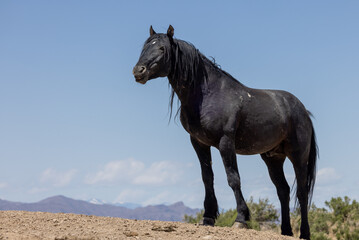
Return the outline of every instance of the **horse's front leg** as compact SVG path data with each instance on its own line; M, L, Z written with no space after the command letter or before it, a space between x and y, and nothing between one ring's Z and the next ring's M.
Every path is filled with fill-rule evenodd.
M203 217L203 225L209 225L214 226L215 220L218 215L218 207L217 200L215 195L213 183L214 181L211 158L210 147L202 144L192 137L191 138L191 142L196 152L200 162L202 174L202 178L205 188L205 192L204 209L205 211Z
M250 217L249 210L243 197L241 190L240 176L239 175L236 156L234 139L226 135L221 138L218 148L220 152L225 168L226 173L229 186L231 187L234 193L236 199L238 216L235 221L241 227L247 227L246 221L248 221Z

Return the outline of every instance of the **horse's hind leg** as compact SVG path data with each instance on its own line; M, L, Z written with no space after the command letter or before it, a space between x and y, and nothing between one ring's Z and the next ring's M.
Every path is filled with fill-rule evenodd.
M282 235L294 236L292 230L290 223L290 211L289 207L290 195L290 188L286 180L283 170L283 165L286 157L285 155L281 155L269 156L265 153L260 155L268 167L269 174L272 181L276 188L277 192L281 205L281 220L282 218L281 231Z
M308 220L308 197L307 176L307 164L305 160L304 164L301 160L300 154L295 154L294 156L290 157L290 158L293 163L294 168L297 182L297 193L296 191L297 196L300 206L301 217L300 238L306 239L310 239L310 230Z
M300 205L301 219L300 233L300 238L306 239L310 239L310 230L308 220L308 198L309 194L312 190L313 182L315 177L316 147L314 133L310 124L308 128L304 128L302 123L295 131L295 137L290 138L291 147L287 148L292 150L286 153L293 165L296 177L297 187L296 193Z
M218 215L218 206L214 190L213 182L214 180L211 158L210 147L202 144L193 138L191 136L191 142L196 152L200 162L202 174L202 179L205 187L205 191L204 210L205 210L203 218L203 225L209 225L214 226L215 220Z

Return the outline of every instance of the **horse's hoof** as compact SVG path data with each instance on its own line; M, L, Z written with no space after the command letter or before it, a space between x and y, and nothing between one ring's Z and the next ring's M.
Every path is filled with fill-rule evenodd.
M202 225L207 226L214 226L215 220L211 218L205 217L204 216L202 223Z
M246 223L238 222L234 222L234 225L233 223L232 228L247 229L248 229L248 225Z

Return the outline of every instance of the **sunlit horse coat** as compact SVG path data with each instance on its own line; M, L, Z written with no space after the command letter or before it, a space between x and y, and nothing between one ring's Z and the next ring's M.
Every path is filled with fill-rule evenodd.
M290 188L284 176L283 164L287 156L292 163L295 171L297 186L297 196L301 209L301 238L310 239L310 233L308 219L308 207L312 194L315 181L317 150L314 130L309 113L298 99L288 92L276 90L262 90L250 88L243 85L203 55L192 45L184 41L173 38L174 29L170 25L167 34L158 34L150 27L150 36L145 43L138 62L134 68L133 73L137 82L144 84L149 80L159 77L167 77L172 88L171 107L175 93L179 97L180 103L180 119L183 126L190 135L191 141L200 161L203 181L205 186L204 215L203 225L213 225L218 214L218 207L213 185L213 173L211 163L210 146L216 147L220 152L226 171L229 186L233 189L236 200L238 215L236 219L237 225L246 226L246 222L249 218L249 211L242 194L236 158L236 154L260 154L268 168L270 177L276 188L281 205L282 223L281 227L283 235L293 235L290 223L289 205L290 193Z

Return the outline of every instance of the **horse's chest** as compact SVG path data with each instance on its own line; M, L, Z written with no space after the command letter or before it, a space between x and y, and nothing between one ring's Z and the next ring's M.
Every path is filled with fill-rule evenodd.
M187 112L181 111L181 122L185 130L193 137L204 144L211 146L215 146L218 144L219 136L217 129L216 124L217 121L209 116L209 114L191 114ZM211 119L211 121L208 120Z

